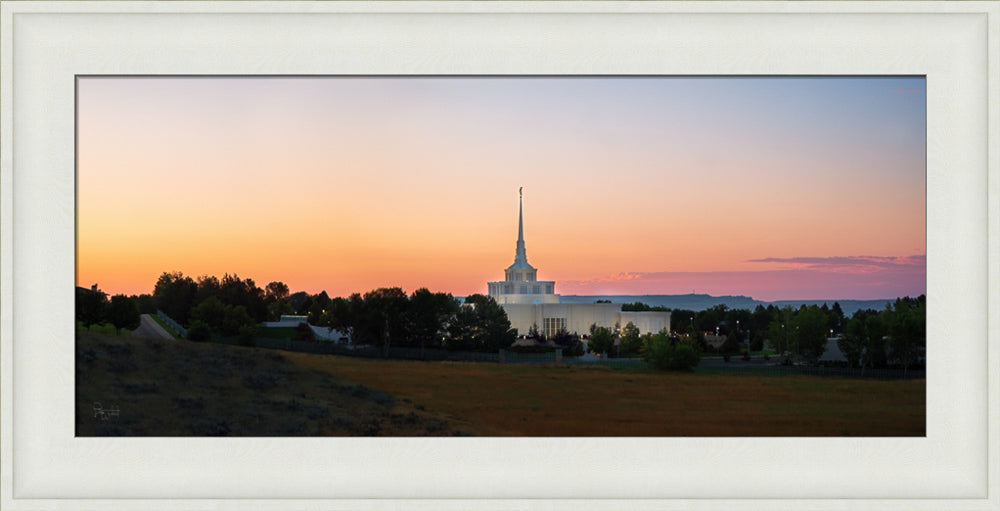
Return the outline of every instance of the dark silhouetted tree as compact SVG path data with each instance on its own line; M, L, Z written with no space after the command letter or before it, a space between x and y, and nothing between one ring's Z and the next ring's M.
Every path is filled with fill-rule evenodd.
M642 347L642 343L639 330L632 322L628 322L622 329L620 336L618 351L618 357L634 357L639 355Z
M587 344L588 350L599 355L603 354L606 355L612 351L614 347L614 337L611 331L607 327L597 326L592 329L591 336Z
M101 291L97 290L78 288L76 295L76 320L81 322L85 328L89 328L92 324L97 324L103 321L105 317L105 309L107 305L107 295Z
M844 330L837 342L839 348L851 367L857 367L861 365L862 360L867 342L867 335L865 329L865 320L859 317L853 318L846 323Z
M265 286L265 298L270 301L279 301L287 299L289 295L289 287L281 281L272 281Z
M185 276L180 272L164 272L158 279L153 292L154 301L157 307L174 320L184 325L188 325L190 312L196 303L198 291L198 284L190 277Z
M219 297L221 286L219 279L213 276L203 275L197 279L198 291L197 289L196 303L201 303L205 300L211 297Z
M810 363L816 363L825 351L829 332L828 315L815 305L811 305L799 311L792 320L793 331L796 341L797 353Z
M795 336L791 333L792 329L791 321L792 315L792 310L790 306L786 306L781 309L772 311L775 317L770 324L768 328L768 345L784 358L784 363L791 363L791 356L795 354Z
M540 333L538 328L537 323L533 323L526 334L526 338L533 341L537 344L544 343L546 339L544 335Z
M450 330L451 335L447 344L449 349L458 349L490 352L509 347L516 340L517 330L512 328L505 311L495 301L492 297L476 294L466 297L465 302L456 315L455 322Z
M133 330L139 327L140 323L140 315L138 307L135 300L122 294L118 294L111 297L110 301L107 306L107 320L115 326L117 333L120 333L121 329Z
M920 298L914 299L907 297L899 299L883 312L888 337L889 359L903 366L905 376L907 368L914 364L924 353L926 341L926 313L925 298L922 294Z
M216 332L220 332L226 316L226 306L217 296L211 296L200 303L192 309L190 314L192 321L200 321Z
M406 316L408 326L407 345L419 346L422 350L428 347L441 347L444 339L447 335L447 326L454 320L459 308L458 303L450 293L434 293L425 288L420 288L412 293Z
M667 332L662 331L654 335L647 337L642 352L642 358L654 368L660 370L674 370L691 371L700 363L700 356L696 348L687 342L673 342Z

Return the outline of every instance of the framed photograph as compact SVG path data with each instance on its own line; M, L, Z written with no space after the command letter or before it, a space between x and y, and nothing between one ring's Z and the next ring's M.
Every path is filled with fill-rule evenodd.
M1000 506L998 282L998 136L1000 132L1000 7L993 3L451 2L5 2L0 3L0 171L0 432L0 491L3 509L271 509L440 508L729 509L994 509ZM153 290L100 277L99 265L163 264L194 246L233 245L248 239L304 239L382 199L401 201L408 193L434 194L439 213L410 211L425 224L437 219L499 228L505 253L515 248L512 266L485 269L489 278L458 290L480 310L501 306L522 335L532 321L548 339L592 325L594 347L603 327L621 354L624 322L649 335L671 323L670 310L632 310L591 300L626 288L644 295L639 283L689 285L674 274L610 275L605 282L632 280L633 287L595 287L587 279L549 279L555 270L532 254L535 211L568 211L573 202L532 203L532 189L489 178L505 172L581 193L572 179L604 180L607 195L644 197L635 186L668 187L683 179L602 171L578 139L609 145L617 136L633 143L630 164L652 161L642 148L681 151L722 129L695 130L698 120L738 110L752 102L760 129L800 116L839 122L859 149L843 162L843 148L821 156L829 172L851 172L869 205L844 203L844 213L908 217L914 258L897 261L857 252L858 259L755 258L753 264L887 265L922 284L897 294L926 294L926 361L922 425L901 429L825 431L806 420L794 434L757 435L767 427L735 429L733 434L614 435L537 433L473 437L433 434L444 425L416 402L389 436L325 436L311 425L228 437L230 424L161 421L167 433L132 436L113 421L132 412L94 399L94 420L81 427L79 356L80 298L101 290L135 295ZM372 118L410 133L395 139L450 155L435 158L414 147L402 152L418 171L365 178L364 172L325 186L335 207L287 211L295 203L279 196L312 189L297 182L339 172L302 157L302 147L350 146L359 159L394 157L380 146L398 133L359 137ZM242 311L287 343L336 331L324 307L290 303L281 282L257 282L271 309ZM236 308L202 299L199 311L179 324L161 310L147 319L152 330L222 332L237 340L259 335L227 322ZM255 131L232 114L264 94L278 95L269 129ZM924 165L923 183L870 177L869 161ZM191 183L248 190L246 198L209 207L228 222L206 225L211 191L188 189ZM168 381L122 366L109 383L141 393ZM346 284L359 292L398 281L410 292L420 285L406 280L407 262L391 272ZM376 244L350 244L384 252L443 230L413 226ZM574 106L586 104L611 119L601 131L574 131ZM147 231L149 249L96 225L97 216ZM740 325L694 326L689 329L719 341L744 338ZM263 367L234 385L258 391L282 380ZM692 167L733 167L731 155L706 149ZM356 221L357 229L374 234L407 209L405 203L371 222ZM677 117L649 115L654 94L691 98L663 110ZM712 213L708 196L685 217L656 220L693 225ZM204 399L174 395L170 411L201 414ZM535 105L533 128L516 138L508 116L528 116L523 105ZM848 96L870 121L853 126L845 106L823 96ZM828 284L891 288L845 271ZM448 261L442 273L457 273L478 260L471 249ZM258 153L239 154L249 139L283 157L261 165ZM516 139L504 153L486 151L475 136ZM359 386L339 389L380 405L381 393ZM334 344L364 335L355 324L324 340ZM741 152L793 152L794 143L741 148ZM237 140L208 180L208 164L230 140ZM297 232L295 214L329 215ZM329 418L304 395L293 404L318 417ZM473 134L461 126L494 118L494 129ZM574 229L576 224L551 222L549 234ZM318 173L276 171L290 162ZM749 181L750 168L718 179ZM778 209L774 221L805 221ZM310 249L327 258L332 245L314 244ZM214 147L200 157L179 147ZM387 326L369 337L387 340L394 331ZM808 156L760 161L810 163ZM486 213L518 209L516 220ZM607 167L626 159L609 149ZM330 329L295 332L317 321ZM627 120L646 129L611 129ZM344 422L344 431L359 435L361 425ZM558 293L589 297L576 305ZM277 243L259 251L277 258ZM126 252L132 264L105 255ZM113 169L98 177L83 168ZM631 241L624 230L607 238ZM500 196L469 201L485 191Z

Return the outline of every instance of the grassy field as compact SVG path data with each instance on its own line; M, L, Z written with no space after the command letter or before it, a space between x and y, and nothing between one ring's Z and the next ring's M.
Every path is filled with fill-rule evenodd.
M289 353L285 355L296 364L354 381L424 404L430 409L439 410L470 424L478 433L488 435L549 436L923 436L925 432L925 380L885 381L805 376L768 376L617 371L598 367L508 365L473 363L385 361Z
M925 434L925 380L888 381L822 377L672 373L579 366L502 365L493 363L389 361L290 352L176 340L165 342L80 332L77 342L77 435L195 435L296 436L319 435L388 435L401 436L469 434L493 436L921 436ZM121 416L104 421L93 418L93 403L119 407Z

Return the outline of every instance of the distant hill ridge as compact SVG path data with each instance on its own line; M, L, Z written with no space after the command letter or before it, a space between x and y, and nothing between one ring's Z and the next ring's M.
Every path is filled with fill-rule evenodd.
M626 303L641 302L651 306L661 306L673 309L684 309L698 311L707 309L720 304L724 304L730 309L740 309L753 310L759 305L766 307L770 304L780 308L787 305L797 308L803 305L816 305L821 306L825 303L831 308L835 302L839 303L845 315L850 316L859 310L868 309L883 310L888 303L894 302L895 298L871 300L840 300L836 299L816 300L783 300L770 302L755 299L745 296L713 296L705 294L686 294L682 295L561 295L561 303L593 303L598 300L609 300L613 303Z

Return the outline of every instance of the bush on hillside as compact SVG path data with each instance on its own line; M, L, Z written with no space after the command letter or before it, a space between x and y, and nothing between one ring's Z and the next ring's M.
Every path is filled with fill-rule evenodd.
M206 341L210 339L211 335L211 329L207 323L199 320L194 320L187 332L187 339L194 341Z
M258 335L259 329L254 325L244 325L239 327L239 331L237 339L239 344L243 346L255 346L254 337Z

